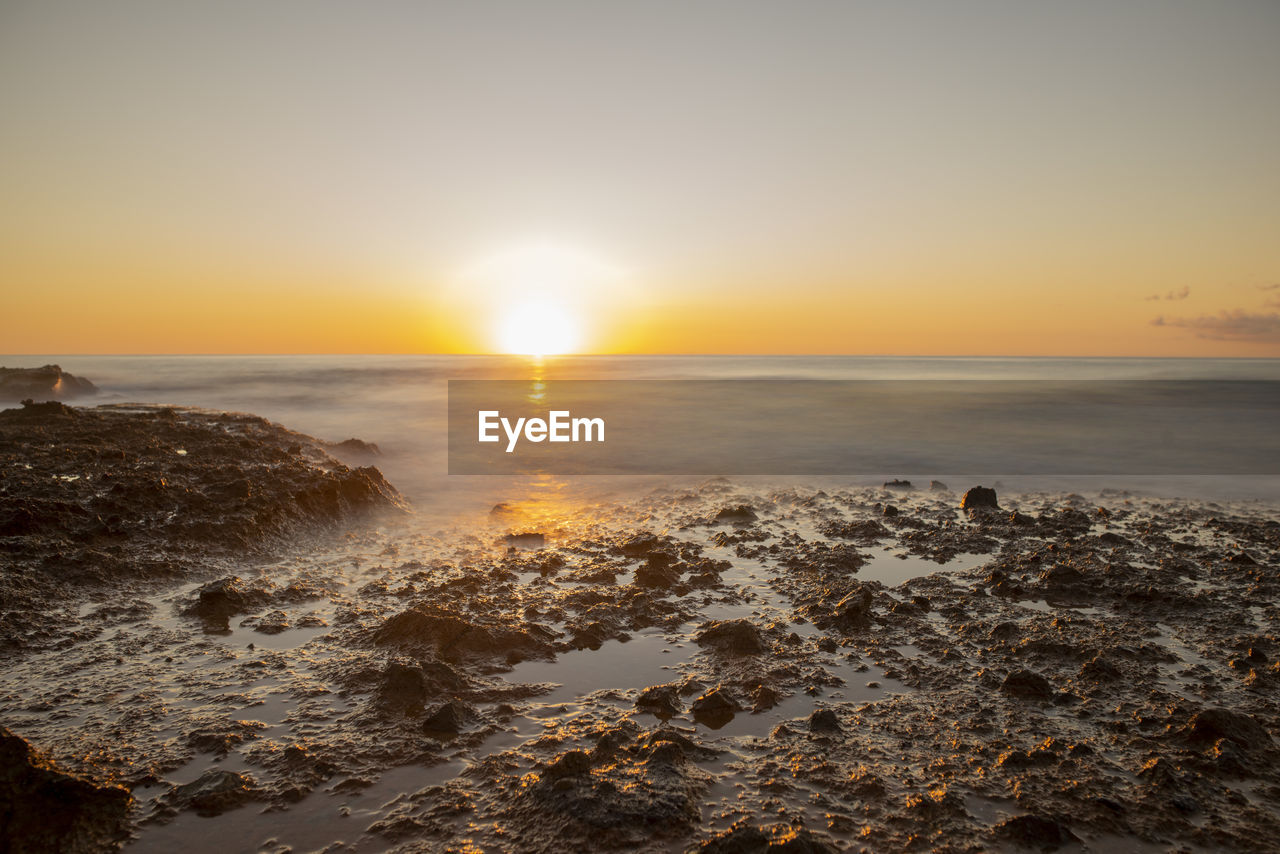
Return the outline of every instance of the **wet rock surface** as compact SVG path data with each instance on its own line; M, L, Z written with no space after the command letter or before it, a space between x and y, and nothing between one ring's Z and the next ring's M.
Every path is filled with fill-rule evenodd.
M512 494L497 511L452 527L408 516L380 519L280 557L229 560L215 575L102 595L61 611L57 647L11 650L0 683L0 714L68 771L133 792L130 851L167 851L208 838L231 850L756 851L1196 850L1267 851L1280 832L1280 637L1280 529L1272 504L1187 502L1119 494L1020 494L1001 488L1000 509L966 513L944 489L892 489L897 516L885 516L885 488L765 488L715 480L592 504Z
M350 468L328 455L317 441L254 416L165 407L110 406L77 409L53 402L0 411L0 538L8 557L0 583L0 650L56 644L67 628L52 607L72 603L90 591L109 589L121 594L153 583L210 574L226 563L252 554L267 556L293 546L301 537L337 532L371 511L403 511L404 501L375 468ZM191 611L216 625L271 598L269 592L245 590L235 577L202 589Z

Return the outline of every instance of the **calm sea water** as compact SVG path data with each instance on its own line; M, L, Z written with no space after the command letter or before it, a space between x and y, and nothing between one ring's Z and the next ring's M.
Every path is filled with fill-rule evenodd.
M447 381L451 379L594 379L1011 380L1154 380L1159 379L1280 380L1280 360L684 356L625 356L557 357L536 363L526 358L491 356L343 356L2 356L5 366L32 366L53 362L98 384L101 394L85 403L153 403L252 412L299 431L332 441L355 437L376 443L384 450L376 465L423 511L440 515L481 513L497 501L512 500L547 486L535 478L447 476ZM1112 486L1196 498L1280 498L1280 477L1197 477L1006 479L1010 487L1086 490ZM621 496L665 482L654 476L562 478L556 488L590 497ZM844 483L873 483L888 475L928 476L928 472L868 472L865 477L839 479ZM791 479L815 484L823 479L808 477ZM951 483L957 490L973 484Z

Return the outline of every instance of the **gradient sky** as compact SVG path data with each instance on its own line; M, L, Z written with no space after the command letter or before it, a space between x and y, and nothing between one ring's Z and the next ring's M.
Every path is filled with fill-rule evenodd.
M0 2L0 352L486 352L500 346L495 330L514 289L538 291L538 281L493 280L494 259L546 251L577 259L545 283L581 315L583 351L664 352L1280 356L1280 4L1272 0L817 2L225 2Z

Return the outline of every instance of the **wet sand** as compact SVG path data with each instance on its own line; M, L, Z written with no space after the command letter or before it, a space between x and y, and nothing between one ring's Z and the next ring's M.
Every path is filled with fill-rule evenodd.
M551 500L502 503L485 517L445 528L413 512L365 463L366 448L334 448L242 416L146 409L117 410L147 434L160 422L170 439L105 454L105 440L130 431L51 411L4 425L6 577L0 720L64 772L132 794L94 807L120 818L79 850L97 850L115 837L128 851L999 850L1129 851L1272 850L1280 832L1279 521L1275 504L1168 501L1108 490L1097 494L998 493L998 507L961 510L961 494L942 488L765 489L718 479L590 505ZM166 479L187 491L152 508L142 480L120 506L151 507L89 531L101 513L78 514L128 471ZM338 478L345 500L300 506L296 496ZM65 430L80 431L84 456L68 462ZM177 521L240 520L195 528Z

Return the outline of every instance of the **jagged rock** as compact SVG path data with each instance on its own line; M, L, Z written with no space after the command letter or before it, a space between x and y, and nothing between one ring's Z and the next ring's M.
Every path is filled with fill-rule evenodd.
M643 556L656 549L662 544L662 540L651 532L643 531L632 535L619 544L618 549L621 553L631 556Z
M690 710L695 718L704 722L713 728L718 728L728 722L741 709L738 704L722 687L718 687L696 699L691 705Z
M660 717L672 717L681 713L682 707L677 686L668 684L650 686L642 691L636 701L637 708L650 712Z
M271 635L282 633L290 628L287 616L282 610L273 610L257 620L254 630L260 633Z
M435 734L449 736L455 736L464 728L471 713L465 705L456 701L450 701L443 704L424 718L422 725L423 731L430 735Z
M87 854L115 849L128 834L128 814L132 799L127 789L112 785L98 785L83 777L63 772L21 737L0 725L0 851L24 854L55 852L62 854Z
M704 626L694 637L695 642L704 646L711 646L723 652L739 655L748 655L766 652L768 648L755 626L747 619L740 618L735 620L714 621Z
M1078 841L1066 826L1053 819L1034 815L1022 815L1006 819L994 827L993 831L997 838L1007 840L1024 847L1035 848L1045 851L1055 850L1063 845Z
M444 692L457 690L463 686L463 681L453 669L443 662L433 661L411 664L393 660L386 665L378 691L377 698L378 705L387 711L414 714L421 710L428 701Z
M772 708L777 705L780 700L778 693L773 689L764 684L758 686L752 696L752 713L759 712Z
M244 557L273 555L296 544L303 534L331 534L370 510L408 510L396 492L375 468L350 468L326 453L319 441L250 415L152 406L104 406L72 409L57 404L0 412L0 467L5 471L0 497L0 537L22 537L14 554L21 571L0 576L0 596L6 613L31 613L48 623L52 611L96 588L117 590L139 581L180 581L220 565L248 565ZM265 601L237 602L232 588L218 602L216 581L189 613L207 617L215 630L226 629L226 618ZM28 648L37 643L30 627L0 617L0 647ZM48 418L28 415L34 409L53 412Z
M531 548L535 549L544 547L546 543L546 538L544 534L539 532L521 532L506 534L505 539L508 545L521 548Z
M833 610L833 617L838 623L851 628L857 628L869 625L871 618L871 610L873 598L871 590L865 586L859 585L837 602Z
M890 536L889 530L879 522L872 520L861 520L859 521L837 522L824 521L818 526L820 531L828 537L850 539L868 543L874 542Z
M1078 569L1066 564L1056 564L1041 572L1040 577L1047 585L1058 587L1074 587L1085 583L1085 577Z
M22 409L18 410L9 409L2 412L5 418L18 421L33 422L53 421L79 418L81 413L77 409L57 401L47 401L40 404L29 398L21 401Z
M994 489L976 486L965 492L961 504L961 509L989 508L998 509L997 496Z
M1042 675L1026 669L1020 669L1012 672L1005 678L1000 687L1001 692L1019 698L1044 701L1051 699L1054 693L1051 683Z
M375 644L411 650L429 649L448 661L459 661L476 658L509 656L513 654L523 658L549 656L553 650L550 641L555 635L548 629L535 623L506 624L499 622L474 622L439 606L423 604L408 609L390 617L372 634Z
M827 708L820 708L812 712L808 720L808 727L811 732L824 733L838 733L842 731L839 719L834 710Z
M59 365L51 364L36 368L16 368L0 367L0 400L19 400L23 398L67 399L96 394L98 389L92 382L63 371Z
M744 821L704 842L696 851L700 854L835 854L838 850L829 840L802 828L780 825L765 829L748 824Z
M739 505L727 506L721 509L714 517L714 522L745 522L757 520L757 515L753 509L746 505Z
M1272 738L1265 728L1251 716L1219 708L1210 708L1197 713L1187 724L1183 732L1188 741L1195 743L1211 743L1222 739L1226 739L1249 751L1260 751L1273 746Z
M392 660L386 667L378 696L380 704L388 709L407 710L421 708L429 696L426 677L421 668Z
M591 760L587 753L579 750L572 750L561 755L542 771L541 775L544 780L552 781L569 777L578 777L591 773Z
M258 797L256 785L252 778L226 770L209 770L190 783L172 788L164 797L165 804L176 809L190 809L204 817L212 817L240 806Z
M657 589L669 589L680 581L680 573L677 568L665 564L649 562L637 568L634 574L633 582L636 586Z
M381 455L381 451L377 444L361 440L357 438L351 438L338 442L324 444L338 455L371 457Z
M1099 681L1105 680L1110 681L1122 678L1123 674L1119 667L1099 654L1081 666L1080 671L1081 678Z
M201 618L212 628L227 629L229 617L252 611L270 602L272 585L264 581L246 582L237 576L229 576L205 584L198 589L196 601L187 608L187 613Z

